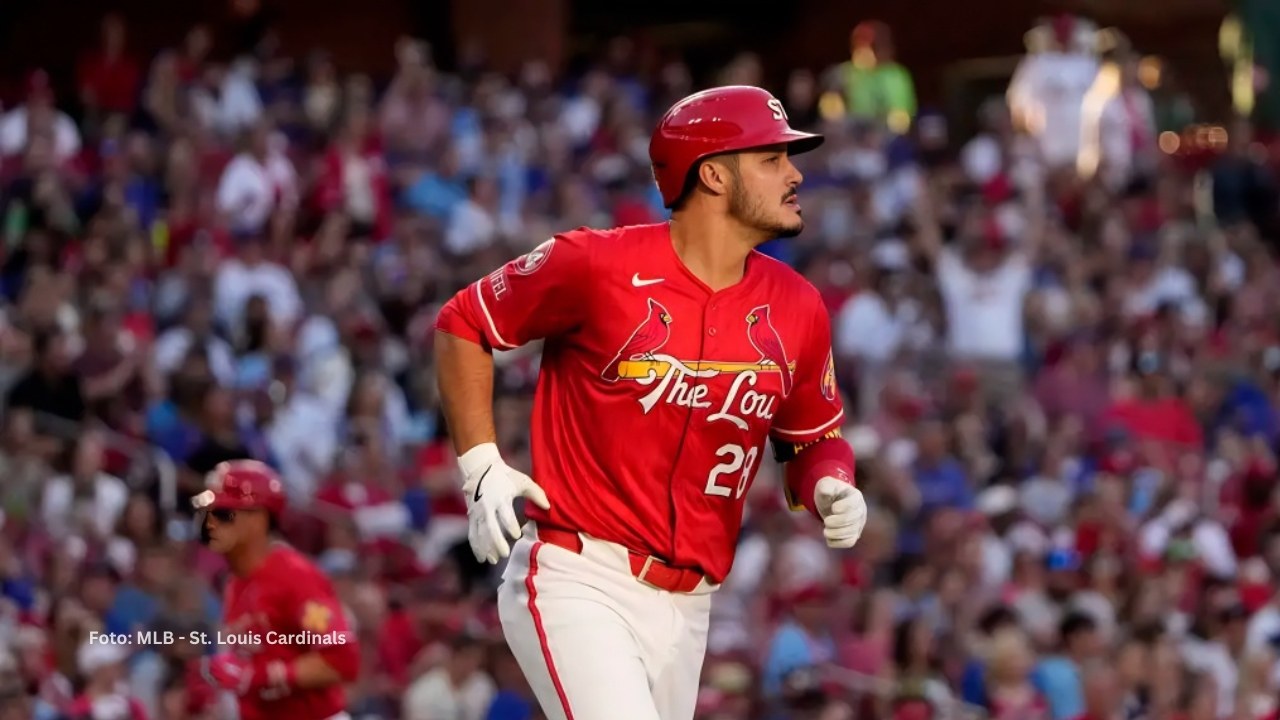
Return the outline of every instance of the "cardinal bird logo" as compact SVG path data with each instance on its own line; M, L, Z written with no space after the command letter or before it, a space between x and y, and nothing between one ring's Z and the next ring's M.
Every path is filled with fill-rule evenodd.
M755 350L761 354L760 365L775 365L781 374L783 396L789 395L792 383L792 372L781 340L770 320L770 308L767 304L752 309L746 317L748 338Z
M648 298L648 315L634 331L628 340L602 373L602 378L610 382L615 382L620 379L619 368L624 361L641 360L654 360L654 354L669 341L671 333L670 325L673 321L672 316L662 304L652 298Z

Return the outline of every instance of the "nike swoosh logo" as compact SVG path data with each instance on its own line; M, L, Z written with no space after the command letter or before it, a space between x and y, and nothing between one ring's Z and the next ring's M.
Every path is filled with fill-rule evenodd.
M637 273L632 276L631 282L634 287L642 287L664 282L664 278L646 279L641 279L638 273Z
M482 475L476 486L473 498L473 502L478 502L481 498L481 486L488 473L493 467L489 466Z

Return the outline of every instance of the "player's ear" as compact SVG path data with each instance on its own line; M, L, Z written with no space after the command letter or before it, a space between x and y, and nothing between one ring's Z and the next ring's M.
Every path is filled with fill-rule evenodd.
M713 157L699 164L698 173L700 184L704 186L706 190L716 195L727 195L731 190L736 179L737 154L727 154Z

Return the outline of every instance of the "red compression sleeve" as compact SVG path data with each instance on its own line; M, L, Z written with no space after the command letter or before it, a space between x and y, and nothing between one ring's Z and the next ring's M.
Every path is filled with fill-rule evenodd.
M848 442L839 436L823 438L800 448L792 459L785 463L785 477L788 502L792 510L806 509L815 516L819 516L814 500L815 487L820 478L830 476L854 485L855 458Z

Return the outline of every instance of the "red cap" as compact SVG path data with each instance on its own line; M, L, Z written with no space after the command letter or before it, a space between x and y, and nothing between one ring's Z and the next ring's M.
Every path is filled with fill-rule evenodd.
M679 101L664 114L652 136L649 151L655 179L666 207L671 208L682 196L689 175L699 162L713 155L787 143L789 154L800 154L817 148L823 141L823 136L794 130L789 126L786 112L781 102L763 89L751 86L724 86L701 91Z
M276 471L264 463L254 460L235 460L221 463L210 473L206 481L206 490L192 498L192 505L197 509L241 509L264 508L277 517L285 508L286 500L283 483Z
M1115 475L1128 475L1137 467L1137 459L1132 451L1121 449L1110 452L1103 457L1097 468L1102 472Z
M993 206L998 205L1013 198L1015 194L1015 189L1008 177L1002 173L993 177L980 188L984 201L989 205Z
M1055 38L1059 45L1069 45L1074 35L1076 23L1074 17L1067 13L1063 13L1056 16L1052 22L1052 27Z

